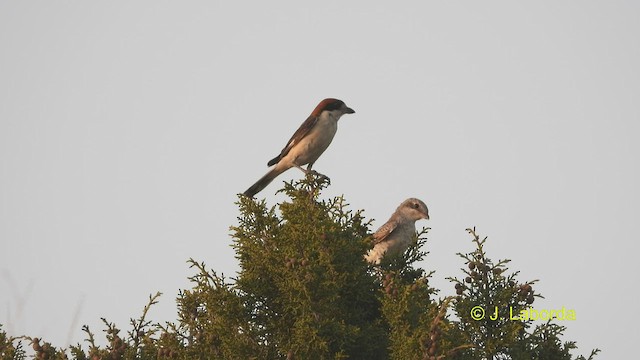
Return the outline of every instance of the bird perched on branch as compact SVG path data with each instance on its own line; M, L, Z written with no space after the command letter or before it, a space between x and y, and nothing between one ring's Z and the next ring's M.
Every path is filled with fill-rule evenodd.
M321 101L309 116L296 131L278 156L268 162L268 166L273 166L268 172L253 185L243 193L245 196L252 197L262 190L279 175L290 168L295 167L306 173L310 172L313 165L332 141L337 130L337 123L342 115L355 113L354 109L348 108L342 100L328 98ZM306 171L301 167L308 164Z
M375 245L364 258L369 262L378 265L383 257L389 255L396 255L404 253L407 249L416 233L415 222L421 219L429 219L428 209L424 202L415 198L409 198L400 204L388 221L377 230L373 235Z

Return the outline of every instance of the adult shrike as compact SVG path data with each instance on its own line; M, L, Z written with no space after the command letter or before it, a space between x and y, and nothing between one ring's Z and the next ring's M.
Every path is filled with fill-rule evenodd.
M347 107L343 101L337 99L329 98L321 101L309 116L296 131L278 156L268 162L268 166L274 166L267 173L248 189L244 192L245 196L252 197L263 189L279 175L290 168L295 167L306 173L310 172L313 165L330 144L337 130L337 123L342 115L356 113L353 109ZM301 167L308 163L306 170Z
M375 264L379 264L382 258L387 255L396 255L404 253L407 249L416 233L415 222L421 219L429 219L428 209L424 202L415 198L409 198L400 204L388 221L377 230L373 235L375 245L364 258L369 262Z

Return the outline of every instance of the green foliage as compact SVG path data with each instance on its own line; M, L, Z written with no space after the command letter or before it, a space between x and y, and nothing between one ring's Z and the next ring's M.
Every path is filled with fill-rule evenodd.
M323 179L308 178L299 186L286 185L284 191L292 200L279 205L281 216L277 216L275 207L268 210L264 202L256 203L248 199L241 199L240 206L242 215L239 219L239 226L233 228L236 249L241 268L236 285L251 316L252 328L256 330L261 342L271 348L273 354L304 359L341 358L359 358L368 359L385 358L385 331L380 316L375 282L362 255L366 250L367 227L360 213L348 211L342 198L325 201L317 200L317 190L326 184Z
M470 344L461 344L446 338L452 329L450 323L446 318L446 312L452 298L446 298L440 301L433 299L438 290L429 287L429 279L434 272L426 273L424 269L413 267L414 263L423 260L428 253L420 250L427 243L426 235L429 229L424 227L417 235L415 241L402 256L383 259L378 270L378 277L382 292L382 309L383 315L389 327L390 358L397 359L427 359L438 356L450 356L463 349L470 347Z
M447 278L454 283L457 295L454 306L455 313L459 320L453 323L457 328L457 333L463 336L466 342L475 346L457 355L452 359L495 359L534 360L539 359L572 360L569 351L576 348L573 342L562 344L559 339L565 328L549 321L538 325L530 332L534 320L521 320L519 316L522 311L527 311L537 298L542 298L532 287L538 280L519 283L517 279L518 271L507 275L508 269L506 265L511 260L500 260L495 263L488 257L483 247L487 238L480 239L474 228L466 230L473 238L476 249L470 253L458 253L468 267L460 269L467 276L463 279ZM590 360L600 351L595 349L589 358ZM581 355L577 360L584 359Z
M26 354L22 348L22 341L16 341L17 339L12 337L8 337L6 333L2 329L2 324L0 324L0 360L21 360L26 358Z
M458 254L468 266L462 270L466 275L465 279L450 278L456 285L456 291L458 295L454 308L460 320L457 324L464 335L468 336L467 341L477 345L469 352L473 358L490 358L508 353L509 350L530 325L531 321L513 321L507 316L511 311L518 313L534 300L534 293L531 286L536 281L532 281L522 285L518 285L516 280L517 272L504 277L508 260L501 260L494 264L482 248L487 238L480 240L474 229L467 229L477 247L475 251L469 254ZM472 309L477 307L483 309L486 313L483 319L479 320L471 319ZM495 319L491 318L497 306L499 316Z
M476 248L471 253L458 253L465 265L462 278L448 278L455 284L456 296L437 298L438 290L428 286L432 274L414 264L425 259L428 228L422 229L406 253L399 256L384 258L379 266L368 265L362 256L372 247L370 227L360 211L350 211L343 196L323 201L318 195L329 183L325 177L311 175L296 183L287 183L282 191L290 199L270 208L265 202L240 197L238 224L231 228L234 249L241 268L236 278L228 279L191 258L188 262L195 274L189 278L192 288L180 291L177 299L178 318L175 323L158 324L147 320L148 309L158 301L159 293L150 297L139 318L130 320L131 329L124 336L115 325L104 318L106 346L97 346L94 333L85 325L87 349L78 344L67 349L58 349L40 339L26 337L10 338L0 329L0 359L26 359L21 340L30 341L36 359L118 360L123 359L500 359L572 359L570 352L577 348L574 342L560 342L565 328L549 321L542 323L529 320L512 320L509 315L527 309L540 295L533 290L536 281L518 281L518 271L508 274L508 260L492 261L483 248L487 238L481 239L473 229L468 229ZM483 319L472 319L474 307L487 309ZM496 307L502 316L492 319L493 311ZM599 351L594 349L588 359L592 360ZM588 360L580 355L576 360Z

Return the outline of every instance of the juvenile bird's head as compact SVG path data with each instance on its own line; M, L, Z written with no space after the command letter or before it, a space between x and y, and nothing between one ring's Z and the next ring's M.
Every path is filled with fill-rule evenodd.
M416 198L410 198L401 203L401 204L396 211L401 214L406 218L415 221L422 219L429 219L429 215L427 206L424 202Z
M317 117L323 114L323 112L328 112L328 114L332 115L337 121L342 115L355 113L355 111L347 106L343 101L336 99L332 98L328 98L321 101L316 107L310 115Z

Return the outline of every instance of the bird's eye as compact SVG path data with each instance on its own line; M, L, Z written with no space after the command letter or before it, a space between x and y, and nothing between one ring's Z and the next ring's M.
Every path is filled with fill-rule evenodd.
M419 204L417 203L413 203L413 208L418 209L419 208Z

